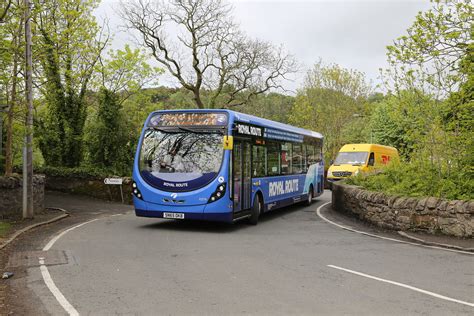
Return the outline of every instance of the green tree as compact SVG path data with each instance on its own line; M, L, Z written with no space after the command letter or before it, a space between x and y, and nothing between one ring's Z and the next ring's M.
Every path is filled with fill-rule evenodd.
M22 71L24 60L24 40L23 36L24 12L22 1L16 0L14 1L9 1L4 11L2 27L0 29L0 104L5 105L4 110L6 110L6 131L5 154L5 175L11 175L13 171L13 166L15 150L14 139L19 135L14 135L23 132L14 126L23 118L24 107L21 107L23 98L20 92L23 88ZM4 153L0 153L0 158L3 154Z
M134 130L135 126L129 123L123 112L123 105L125 101L142 89L144 85L149 84L156 75L162 72L161 69L151 67L146 61L148 57L138 49L131 49L127 44L123 50L111 51L107 59L101 60L97 68L97 74L100 79L96 81L100 86L98 94L98 108L96 114L91 116L91 121L87 128L86 138L87 148L87 163L103 169L109 169L124 175L131 170L135 140L137 136Z
M247 104L241 106L237 106L232 109L234 110L253 115L284 123L288 123L289 119L289 114L291 113L291 109L295 101L295 97L282 94L275 92L270 93L262 94L255 97Z
M373 142L384 145L392 146L398 149L402 157L409 159L412 152L413 152L418 132L422 130L421 134L424 134L425 129L422 129L421 122L422 117L419 117L421 113L417 107L422 106L415 102L419 97L418 95L405 91L397 95L389 95L373 104L369 120L369 126ZM425 102L430 102L431 100L426 99Z
M388 51L388 60L391 66L386 73L391 81L391 89L402 90L415 88L427 94L432 94L437 98L443 97L458 89L458 85L467 75L460 71L460 61L466 56L469 44L472 40L472 31L473 23L472 19L474 12L471 0L430 0L433 4L432 8L425 12L420 12L416 17L414 23L407 29L407 35L402 36L395 40L393 45L387 47Z
M371 120L377 138L388 143L399 145L408 162L401 165L389 166L382 175L358 179L354 182L371 188L383 189L390 193L405 194L416 196L434 196L452 199L472 199L474 190L473 154L474 96L473 30L473 7L470 1L433 1L433 7L426 12L419 13L415 21L408 30L408 35L400 37L393 45L388 47L390 67L386 73L392 81L393 95L380 102L373 113Z
M125 123L118 95L109 90L103 88L99 91L98 104L98 108L96 118L89 127L88 136L88 162L97 167L122 174L129 171L133 155L132 151L129 146L129 135L124 123Z
M469 46L468 53L460 63L460 71L466 76L464 81L461 82L459 91L451 94L442 111L442 118L446 131L449 135L448 139L450 147L453 152L453 162L456 163L456 167L460 169L467 175L466 180L471 182L471 189L474 185L474 152L474 45L472 42Z
M96 65L102 52L106 46L107 40L103 38L102 29L98 26L92 13L98 4L98 0L51 0L47 2L38 1L36 4L35 27L38 33L37 41L38 53L40 57L40 69L42 82L40 90L45 99L47 108L43 116L38 120L39 134L40 140L39 144L47 165L75 167L79 165L83 156L83 138L87 104L86 99L88 88Z
M468 63L472 55L474 28L472 21L473 7L470 0L439 1L435 0L431 9L426 12L420 12L408 30L408 34L397 39L393 45L388 47L388 57L391 66L387 73L390 74L399 103L398 112L399 121L409 121L410 131L408 136L413 144L413 158L423 160L436 170L439 176L445 175L450 176L452 169L459 170L463 164L462 160L469 155L465 150L471 146L472 135L468 127L472 126L472 118L473 112L469 100L469 78L473 67Z
M366 81L363 73L353 70L345 69L336 64L328 65L324 65L321 60L307 74L304 87L298 93L296 100L289 116L289 122L298 126L320 132L325 136L324 147L327 161L334 158L342 145L346 143L347 129L353 124L358 125L362 125L365 120L366 114L365 104L371 90L370 86ZM364 139L359 139L350 135L352 141L361 141L365 140L365 132L359 135Z

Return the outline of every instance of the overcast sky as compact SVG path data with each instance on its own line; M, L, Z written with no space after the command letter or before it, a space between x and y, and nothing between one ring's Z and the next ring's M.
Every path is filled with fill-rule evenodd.
M241 27L249 36L269 41L277 45L283 44L286 49L303 65L303 72L297 75L294 82L287 82L284 87L294 91L300 87L304 77L305 71L321 58L326 63L337 63L346 68L352 68L364 72L368 79L372 80L374 84L378 83L379 68L386 66L386 51L385 47L398 37L405 34L407 29L412 23L417 13L428 9L430 5L428 0L318 0L295 1L285 0L233 0L234 16ZM118 31L118 26L122 23L114 10L120 3L116 0L103 0L96 13L99 18L107 17L112 30L116 32L113 47L120 48L126 43L132 44L130 36L123 32ZM160 83L164 85L175 85L170 78L163 77Z

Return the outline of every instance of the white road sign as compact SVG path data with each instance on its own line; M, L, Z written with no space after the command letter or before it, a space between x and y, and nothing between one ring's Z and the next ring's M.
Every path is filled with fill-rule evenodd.
M123 181L123 179L121 178L105 178L104 180L104 184L113 185L122 185Z

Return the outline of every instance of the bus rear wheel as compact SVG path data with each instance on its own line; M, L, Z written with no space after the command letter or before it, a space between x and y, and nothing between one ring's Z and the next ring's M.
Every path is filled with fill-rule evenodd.
M251 211L251 215L249 219L249 224L253 225L257 225L260 215L262 211L262 203L259 194L256 194L253 201L253 205Z

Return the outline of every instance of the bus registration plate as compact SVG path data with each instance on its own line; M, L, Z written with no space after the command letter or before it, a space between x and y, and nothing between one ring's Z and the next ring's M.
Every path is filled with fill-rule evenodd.
M165 213L167 212L163 213L163 218L176 219L184 219L184 213Z

